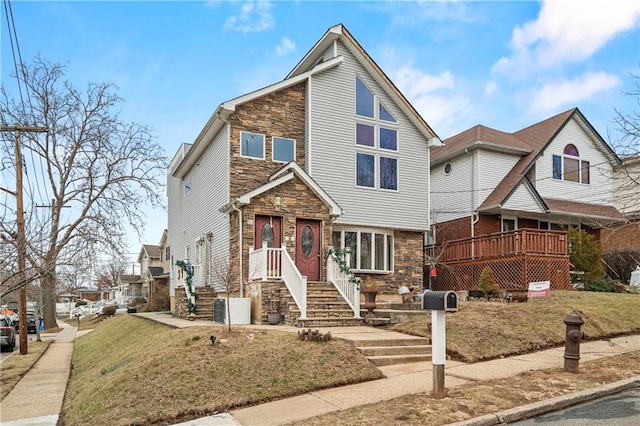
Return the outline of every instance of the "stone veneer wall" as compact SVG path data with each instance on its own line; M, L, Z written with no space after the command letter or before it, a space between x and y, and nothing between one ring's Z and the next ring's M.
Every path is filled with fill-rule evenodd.
M251 204L243 207L243 282L248 281L249 263L249 247L254 245L254 233L255 215L262 215L277 216L282 218L282 243L287 245L287 251L295 262L295 245L296 219L311 219L321 221L322 240L321 245L321 279L324 279L325 270L324 263L324 253L331 243L331 235L332 227L329 208L301 179L297 177L252 199ZM232 213L231 218L231 233L230 248L232 255L237 258L239 242L237 213ZM279 206L274 200L279 196ZM239 270L236 264L234 270Z
M283 167L286 163L272 161L272 136L295 139L296 156L295 160L304 170L305 164L305 82L299 84L265 96L237 107L229 120L231 126L230 135L230 198L234 199L268 182L268 177L279 169ZM240 131L263 134L265 138L265 160L241 157L240 144Z
M390 300L396 301L399 287L403 285L408 287L412 286L417 290L422 288L423 278L423 250L424 232L402 231L396 230L394 233L394 274L372 274L356 273L356 276L360 277L363 282L368 281L374 283L380 291L377 300L382 301L386 300L385 295L393 296Z

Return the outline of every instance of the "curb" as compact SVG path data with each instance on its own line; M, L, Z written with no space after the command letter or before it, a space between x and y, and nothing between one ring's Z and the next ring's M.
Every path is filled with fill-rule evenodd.
M448 424L448 426L491 426L505 424L564 409L579 404L632 389L640 387L640 376L636 376L631 378L589 389L514 408L470 419Z

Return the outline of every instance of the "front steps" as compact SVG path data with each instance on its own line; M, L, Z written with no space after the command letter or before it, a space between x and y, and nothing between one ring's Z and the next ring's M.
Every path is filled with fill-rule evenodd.
M282 284L281 289L281 294L286 303L287 309L285 316L285 323L296 326L303 327L324 327L347 326L356 326L363 325L363 318L354 318L353 311L332 284L325 282L307 282L307 319L300 319L300 311L286 289L286 285Z
M353 345L373 364L378 367L399 364L403 364L416 362L431 361L431 346L428 338L417 337L413 336L403 336L401 337L393 338L357 340L344 339Z

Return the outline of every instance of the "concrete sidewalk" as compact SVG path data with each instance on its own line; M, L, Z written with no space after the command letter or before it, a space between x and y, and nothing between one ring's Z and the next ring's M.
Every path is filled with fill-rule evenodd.
M3 426L26 425L56 425L61 408L70 372L73 347L73 341L76 335L77 328L60 321L57 324L64 329L54 337L52 342L45 352L36 363L0 403L0 421ZM15 353L10 356L21 356Z
M322 414L417 393L427 393L432 390L431 361L408 364L379 367L386 377L380 380L323 390L185 422L178 425L209 426L273 426L306 419ZM60 322L65 329L56 336L54 341L36 364L0 404L1 424L6 426L29 425L56 425L60 412L69 375L76 328ZM445 386L449 388L477 381L514 376L522 372L563 366L564 347L534 353L472 364L448 361L445 370ZM640 335L620 337L604 341L581 343L581 362L633 351L640 351ZM332 327L319 329L323 332L330 331L335 338L364 340L407 336L400 333L368 327ZM213 325L211 321L191 321L180 319L166 313L141 313L136 316L178 328ZM266 329L296 333L301 329L287 326L248 325L247 328ZM619 385L612 384L607 387L606 392L612 393L617 387L640 386L640 377ZM547 403L559 405L577 397L572 394ZM496 419L502 418L496 414L491 418ZM525 410L530 408L524 407L513 410Z
M378 367L386 377L380 380L323 390L215 415L178 424L173 426L270 426L281 425L348 408L392 399L415 393L427 393L432 391L432 362L416 363ZM445 384L447 388L463 385L473 382L514 376L522 372L560 367L564 364L564 347L472 364L448 361L445 368ZM617 355L631 351L640 351L640 335L620 337L601 341L585 342L581 343L581 362ZM397 332L367 327L318 327L324 333L330 331L335 338L364 340L408 336ZM138 316L179 328L213 324L207 321L190 321L171 317L167 314L145 313ZM640 377L630 380L605 386L602 391L594 390L591 394L599 392L611 393L618 387L625 389L631 386L640 386ZM557 398L547 404L562 406L564 401L581 401L591 392L584 392L579 395L571 394ZM300 329L295 327L250 325L249 328L263 328L297 333ZM510 419L516 418L517 408L509 411ZM526 406L520 410L524 413L533 408ZM536 411L547 402L542 402L535 406ZM492 419L500 418L495 414Z

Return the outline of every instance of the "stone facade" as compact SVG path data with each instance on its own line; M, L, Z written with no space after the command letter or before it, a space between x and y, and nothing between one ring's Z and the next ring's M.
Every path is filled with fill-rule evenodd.
M272 161L272 136L295 139L295 161L305 170L305 119L304 115L305 107L305 92L306 82L296 85L262 97L253 101L240 105L229 119L230 127L230 198L234 199L268 182L268 177L286 164ZM245 131L265 135L265 160L241 157L240 136L240 131Z
M399 288L404 285L408 287L413 286L416 290L422 288L423 278L423 270L422 265L424 232L402 231L396 230L394 233L394 273L390 274L372 274L356 273L356 275L362 279L362 282L369 282L375 285L380 291L377 300L382 301L389 300L396 301ZM384 295L393 296L389 298Z

